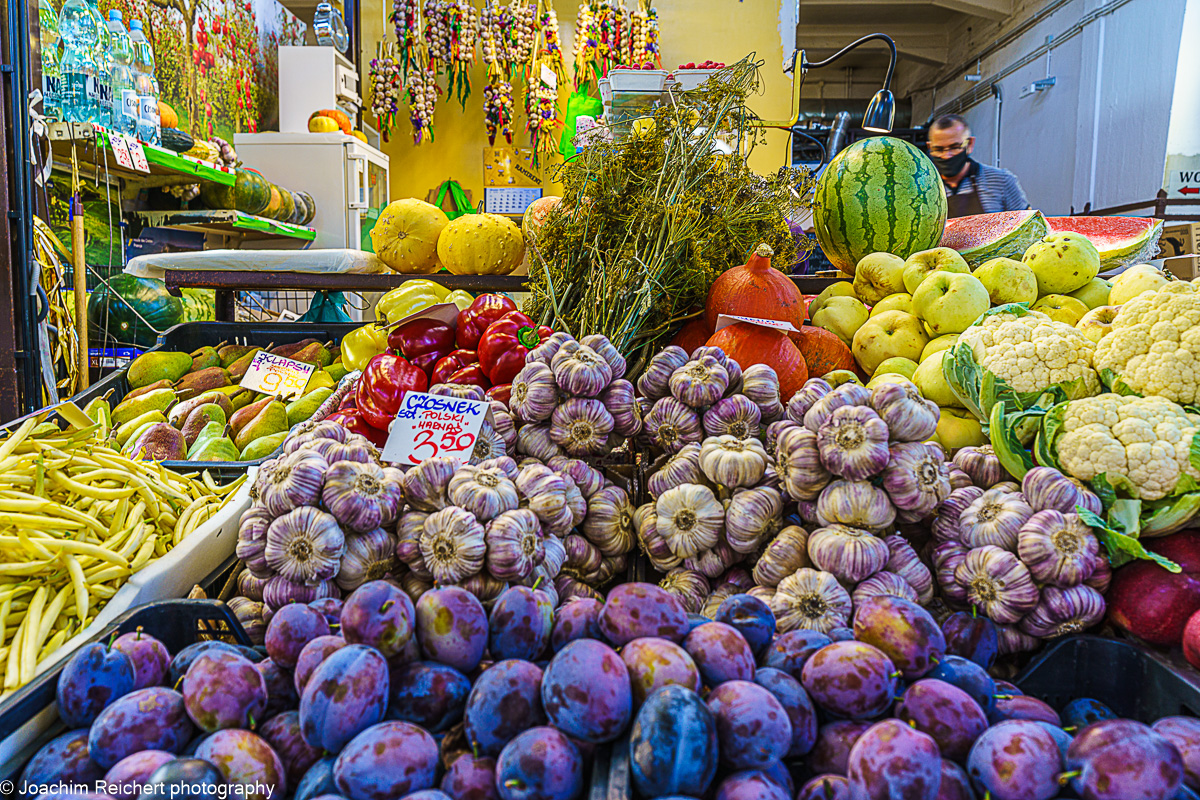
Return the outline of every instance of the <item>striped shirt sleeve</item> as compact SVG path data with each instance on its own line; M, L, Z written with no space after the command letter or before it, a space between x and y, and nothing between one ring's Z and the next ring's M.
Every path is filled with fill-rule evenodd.
M1030 209L1028 200L1016 177L1012 172L1003 169L981 164L975 187L986 213Z

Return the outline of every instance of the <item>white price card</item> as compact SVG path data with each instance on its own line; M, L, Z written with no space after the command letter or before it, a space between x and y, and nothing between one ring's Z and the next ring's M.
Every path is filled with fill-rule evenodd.
M135 138L126 136L126 143L133 161L134 169L143 173L149 173L150 169L142 143Z
M133 160L128 148L127 140L122 134L109 133L109 139L110 147L118 164L123 168L131 170L135 169Z
M265 350L260 350L253 359L239 385L258 392L287 399L294 399L301 396L306 385L316 369L316 365L297 361L273 354Z
M796 332L796 328L790 322L779 320L773 320L735 315L719 314L715 327L714 332L718 331L727 326L741 322L772 328L785 332Z
M542 63L540 71L540 76L541 82L551 89L557 90L557 77L555 72L546 65Z
M391 428L382 455L382 461L404 465L415 465L435 456L448 456L457 460L460 464L468 461L473 451L482 425L489 411L489 403L465 399L414 392L407 392Z

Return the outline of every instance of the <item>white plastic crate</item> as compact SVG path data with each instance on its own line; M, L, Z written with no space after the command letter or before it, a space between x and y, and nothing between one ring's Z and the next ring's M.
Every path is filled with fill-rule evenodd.
M697 88L702 85L714 74L720 70L714 69L683 69L673 72L670 78L682 91L689 91Z

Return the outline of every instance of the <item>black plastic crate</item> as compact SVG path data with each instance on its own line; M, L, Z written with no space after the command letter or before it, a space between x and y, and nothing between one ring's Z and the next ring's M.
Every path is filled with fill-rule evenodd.
M173 600L154 603L129 611L87 642L107 641L116 636L140 629L160 640L172 654L186 646L201 640L216 639L246 646L253 645L232 612L224 603L213 600ZM66 664L65 660L40 675L0 704L0 734L6 737L15 734L24 726L41 716L46 726L31 743L22 748L19 754L0 765L0 780L13 779L37 750L48 741L66 730L55 711L56 689L59 676Z

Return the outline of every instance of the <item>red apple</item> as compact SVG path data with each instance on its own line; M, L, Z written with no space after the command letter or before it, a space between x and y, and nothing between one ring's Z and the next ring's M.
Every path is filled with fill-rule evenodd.
M1200 610L1188 620L1184 629L1182 641L1183 654L1190 665L1200 670Z
M1107 597L1109 620L1118 627L1152 644L1171 647L1179 644L1189 620L1200 608L1200 532L1186 531L1147 543L1150 549L1178 563L1184 571L1172 573L1152 562L1139 561L1116 570Z

